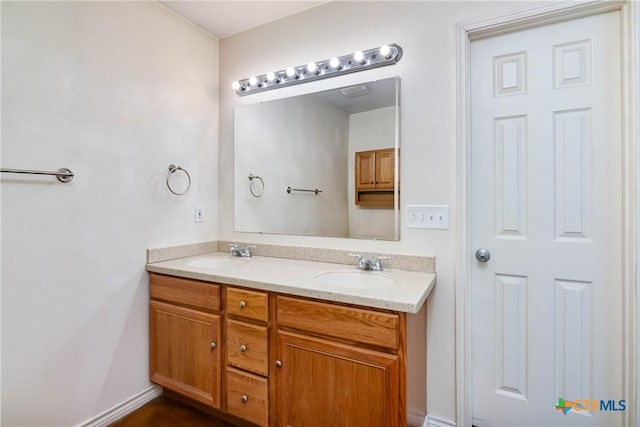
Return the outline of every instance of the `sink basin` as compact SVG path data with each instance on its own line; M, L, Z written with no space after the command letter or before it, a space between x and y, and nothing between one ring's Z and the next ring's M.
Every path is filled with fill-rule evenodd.
M314 278L314 282L327 286L352 289L361 289L382 288L391 286L397 283L395 279L384 275L378 272L360 271L331 271L318 274Z
M191 267L207 269L216 269L233 267L243 265L247 263L249 260L241 258L221 257L210 257L208 258L203 258L191 261L187 265Z

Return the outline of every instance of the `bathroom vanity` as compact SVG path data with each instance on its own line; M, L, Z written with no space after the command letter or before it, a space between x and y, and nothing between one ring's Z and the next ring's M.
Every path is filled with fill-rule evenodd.
M357 272L353 266L267 257L253 257L249 260L218 253L147 264L150 275L150 371L152 381L223 414L261 426L401 426L423 421L426 411L426 311L424 302L435 283L435 273L401 271Z

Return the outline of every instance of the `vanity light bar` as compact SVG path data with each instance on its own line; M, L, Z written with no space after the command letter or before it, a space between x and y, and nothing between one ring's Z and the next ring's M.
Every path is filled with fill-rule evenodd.
M354 53L294 67L289 67L283 70L258 76L254 76L233 82L232 86L238 96L243 96L264 91L318 80L389 65L394 65L402 58L403 50L399 45L391 44L363 51L358 51Z

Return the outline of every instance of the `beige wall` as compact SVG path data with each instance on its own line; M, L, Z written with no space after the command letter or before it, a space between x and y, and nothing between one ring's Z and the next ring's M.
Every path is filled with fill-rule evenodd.
M2 273L2 426L72 426L88 419L148 388L148 282L145 270L145 248L217 239L218 125L218 41L153 2L2 2L2 167L50 170L68 166L77 175L71 183L63 184L52 179L2 174ZM184 166L194 179L191 190L183 197L171 196L164 182L170 162ZM203 205L208 220L194 224L193 205Z
M220 206L233 206L233 108L238 105L393 76L401 76L401 164L402 206L409 204L444 204L450 206L449 231L406 229L402 215L401 241L396 242L249 234L233 232L233 211L224 208L220 210L219 234L222 240L250 241L400 253L434 255L437 260L438 283L428 302L428 410L431 415L447 419L455 419L455 327L454 254L456 242L456 191L455 187L456 165L456 85L456 23L467 18L490 14L516 7L525 7L526 3L457 1L453 2L333 2L222 40L220 46ZM387 43L397 43L404 48L404 57L397 65L240 98L231 89L231 81L254 75L378 46Z

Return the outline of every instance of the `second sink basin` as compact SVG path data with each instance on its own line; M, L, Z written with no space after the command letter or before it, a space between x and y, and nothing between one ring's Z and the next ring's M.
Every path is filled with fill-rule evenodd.
M384 275L378 272L362 271L354 270L356 271L331 271L318 274L314 278L314 282L319 284L334 287L353 289L382 288L391 286L397 283L395 279Z
M209 269L214 269L234 267L242 265L247 264L248 260L244 258L233 258L229 256L227 257L210 257L197 259L189 262L187 265L191 267Z

